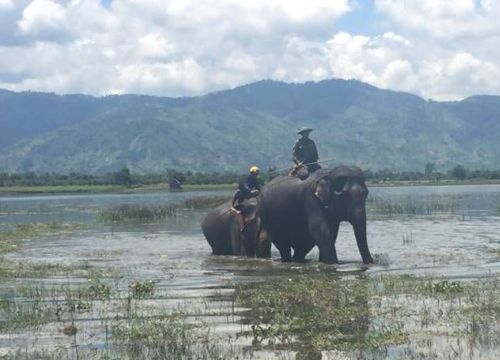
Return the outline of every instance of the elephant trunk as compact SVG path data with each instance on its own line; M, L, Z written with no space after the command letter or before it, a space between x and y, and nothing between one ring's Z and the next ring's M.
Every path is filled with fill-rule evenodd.
M358 247L360 253L364 264L373 264L374 262L369 250L367 241L366 218L366 213L364 209L356 209L356 220L352 223Z

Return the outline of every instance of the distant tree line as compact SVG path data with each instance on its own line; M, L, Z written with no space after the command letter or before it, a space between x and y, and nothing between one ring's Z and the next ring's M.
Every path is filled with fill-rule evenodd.
M4 187L11 186L47 186L70 185L119 185L123 186L150 185L165 183L169 183L173 178L177 179L181 184L227 184L236 183L241 175L235 172L199 172L185 171L185 172L169 169L161 173L141 174L133 173L128 168L124 168L119 171L100 175L94 174L94 175L78 173L74 172L69 174L45 173L25 172L27 173L0 173L0 186Z
M460 164L445 172L436 171L436 166L432 163L427 163L423 172L417 171L402 171L382 170L372 171L369 169L363 171L367 180L378 181L407 181L430 180L434 181L455 179L455 180L478 179L495 180L500 179L500 170L469 170Z
M173 179L177 179L182 185L229 184L237 183L241 174L233 171L215 172L204 172L182 171L168 169L161 173L141 174L133 173L128 168L124 168L119 171L98 175L92 175L73 172L69 174L43 173L28 172L24 173L0 173L0 187L15 186L46 186L69 185L116 185L125 186L150 185L168 183ZM403 171L381 170L373 171L369 169L364 171L366 179L377 182L384 181L407 181L430 180L436 181L450 179L464 180L469 179L500 179L500 170L469 170L460 164L445 172L438 172L433 163L428 163L423 171ZM263 171L262 180L266 181L269 177L267 173Z

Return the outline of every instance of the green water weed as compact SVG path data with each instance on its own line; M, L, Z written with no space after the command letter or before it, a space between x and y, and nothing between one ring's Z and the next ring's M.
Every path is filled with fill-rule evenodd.
M156 283L152 280L147 280L142 282L138 281L133 281L135 282L130 283L128 287L131 293L132 298L137 299L141 299L150 298L153 294Z

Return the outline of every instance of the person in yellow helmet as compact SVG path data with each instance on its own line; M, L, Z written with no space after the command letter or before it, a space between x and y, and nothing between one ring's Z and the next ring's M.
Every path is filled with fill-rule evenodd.
M238 187L233 197L231 210L237 214L238 223L241 231L243 231L244 227L244 218L241 213L243 206L243 202L247 199L257 196L260 192L260 185L258 180L258 176L260 171L257 166L251 166L249 170L249 174L245 175L240 179Z

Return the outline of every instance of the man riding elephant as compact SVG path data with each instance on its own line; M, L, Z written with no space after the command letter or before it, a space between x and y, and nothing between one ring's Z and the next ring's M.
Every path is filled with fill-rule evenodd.
M258 195L260 191L260 185L258 180L258 176L260 172L259 168L256 166L252 166L249 170L249 174L242 177L239 182L238 188L235 193L233 197L231 209L237 216L238 222L240 226L240 231L243 231L245 224L244 217L241 211L242 211L243 202L249 198L254 197Z
M309 138L309 135L312 130L311 128L302 128L296 133L302 137L298 139L293 148L293 160L296 165L294 167L291 172L291 175L296 175L301 169L305 168L307 171L306 177L311 173L321 168L321 167L318 163L318 153L314 141Z

